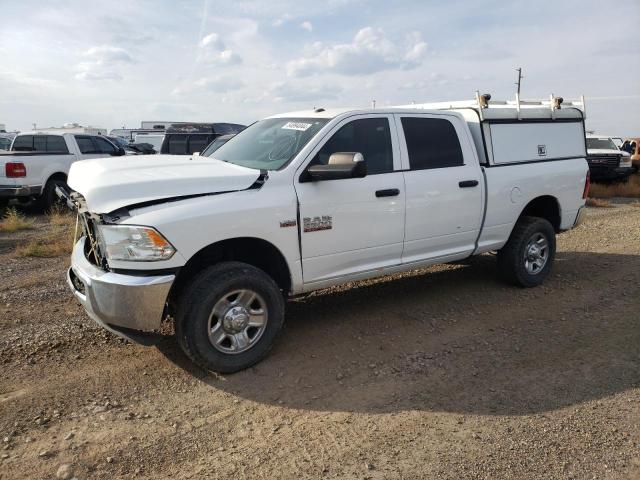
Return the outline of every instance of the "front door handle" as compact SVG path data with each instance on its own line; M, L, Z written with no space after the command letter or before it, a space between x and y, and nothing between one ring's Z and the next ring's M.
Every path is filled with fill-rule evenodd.
M382 190L379 190L375 192L375 196L379 198L382 197L387 197L396 196L400 193L399 189L386 189Z
M459 187L462 188L467 188L474 187L478 186L479 182L476 180L467 180L463 181L460 181L459 183Z

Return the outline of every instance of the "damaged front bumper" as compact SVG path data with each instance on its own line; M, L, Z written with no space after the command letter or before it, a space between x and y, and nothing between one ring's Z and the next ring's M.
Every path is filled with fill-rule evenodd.
M71 266L67 273L67 281L73 293L83 306L90 317L104 328L120 336L139 343L149 344L151 337L143 332L151 332L160 328L165 305L169 291L175 279L175 275L140 276L119 274L105 271L89 262L84 254L86 237L81 237L73 249Z

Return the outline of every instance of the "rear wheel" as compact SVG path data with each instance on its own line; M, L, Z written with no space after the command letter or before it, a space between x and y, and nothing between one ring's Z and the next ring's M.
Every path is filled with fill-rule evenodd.
M282 294L274 280L261 270L248 264L237 262L224 262L206 269L195 278L185 289L178 306L176 317L176 337L183 350L192 361L205 369L223 373L232 373L249 367L264 358L273 345L284 324L284 300Z
M4 212L8 206L9 202L9 200L7 199L0 198L0 215L4 213Z
M500 274L509 283L523 287L531 287L539 285L547 278L551 270L555 255L556 247L555 232L551 224L545 219L534 217L522 217L516 224L507 243L498 253L497 260Z
M60 186L66 188L66 182L60 179L51 179L47 181L47 182L39 199L39 204L43 210L48 211L52 209L55 205L59 205L62 203L60 199L56 193L56 187Z

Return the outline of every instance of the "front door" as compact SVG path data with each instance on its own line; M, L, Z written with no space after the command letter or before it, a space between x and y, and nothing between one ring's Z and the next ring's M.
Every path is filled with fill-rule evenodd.
M339 152L360 152L367 164L367 175L363 178L316 181L304 181L304 175L299 175L294 182L299 201L303 275L305 287L318 287L335 279L353 276L400 263L403 244L405 203L404 179L400 168L399 149L393 116L380 114L349 117L337 125L327 136L327 140L315 148L311 155L312 159L304 168L314 164L326 164L331 154Z

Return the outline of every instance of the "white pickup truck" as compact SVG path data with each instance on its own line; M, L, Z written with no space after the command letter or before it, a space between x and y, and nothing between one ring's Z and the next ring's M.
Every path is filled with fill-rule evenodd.
M115 156L124 155L124 150L98 135L63 133L53 133L44 131L20 133L13 140L9 152L0 152L0 208L4 206L12 199L26 200L36 198L44 209L49 209L57 199L54 188L65 184L71 163L79 160L104 157L108 155Z
M194 362L211 371L232 372L249 367L266 355L284 324L285 298L339 284L462 259L496 250L498 270L507 281L525 287L537 286L549 275L555 255L555 235L580 223L589 183L583 111L576 105L554 97L551 102L490 102L487 94L469 102L360 110L312 110L278 115L258 121L220 147L212 157L184 156L144 156L77 162L70 168L68 202L77 208L84 233L75 246L68 275L69 286L92 318L111 332L145 343L145 333L159 330L164 319L173 319L179 344Z

